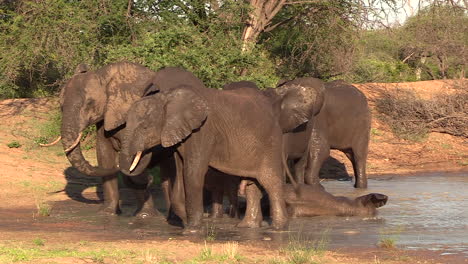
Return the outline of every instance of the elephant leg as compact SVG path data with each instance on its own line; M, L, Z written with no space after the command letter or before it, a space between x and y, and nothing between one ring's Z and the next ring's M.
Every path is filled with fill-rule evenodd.
M246 180L241 181L245 183L245 195L247 204L246 207L245 215L241 222L236 226L240 227L257 228L261 227L261 223L263 218L260 201L261 201L262 195L261 191L256 181Z
M117 153L113 147L111 141L105 137L104 132L104 127L102 126L98 126L96 142L96 151L98 166L108 169L112 169L117 167ZM112 214L120 214L121 212L119 204L119 197L118 182L117 173L103 178L102 183L104 198L104 203L100 210L102 212Z
M223 216L224 211L223 210L223 196L224 194L222 190L218 189L215 188L215 189L211 191L212 202L212 206L210 216L212 218L222 218Z
M310 185L316 185L320 184L319 172L325 160L329 157L330 153L330 147L325 138L318 131L314 129L311 134L307 152L305 153L301 159L305 159L304 163L307 162L306 170L304 171L305 177L305 182Z
M367 148L366 151L355 151L355 149L352 149L344 153L352 163L354 172L355 180L354 188L367 188L366 162L367 156Z
M134 177L124 177L128 179L126 179L127 186L131 186L134 191L137 201L137 208L134 214L136 217L143 218L155 216L159 216L160 214L155 208L153 199L152 194L150 188L153 182L153 177L146 169L145 172L138 176ZM129 184L127 183L132 182Z
M270 214L272 218L272 227L275 229L282 229L286 227L288 220L285 201L284 202L283 187L284 184L282 180L281 167L279 167L276 174L274 170L273 172L260 175L257 179L260 185L264 188L268 195L270 204Z
M238 177L233 177L234 179L232 180L228 186L225 191L226 191L228 195L229 205L229 209L228 213L231 218L237 218L239 217L238 202L238 191L239 181Z
M161 189L162 189L165 201L165 206L168 218L171 218L171 194L172 184L176 176L175 159L172 157L164 160L160 162L160 169Z
M203 160L201 161L189 158L188 160L184 160L184 177L185 199L185 203L187 218L187 223L185 228L194 231L200 227L203 215L203 188L205 175L208 169L208 160Z
M185 203L185 194L183 168L183 163L179 153L175 152L173 156L174 157L175 165L176 170L174 182L170 194L170 206L169 217L168 215L169 220L174 220L171 218L174 218L173 213L181 219L183 223L186 223L187 219Z

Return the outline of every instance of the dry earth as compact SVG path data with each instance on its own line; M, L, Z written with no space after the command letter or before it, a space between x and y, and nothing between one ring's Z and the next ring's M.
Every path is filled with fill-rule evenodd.
M40 127L57 107L57 100L53 98L44 99L17 99L0 101L0 216L0 226L3 220L25 224L25 229L0 227L0 262L47 263L168 263L172 262L201 263L299 263L302 252L285 249L267 241L260 243L229 243L210 242L206 243L181 239L173 240L148 241L132 238L125 240L106 239L106 230L90 231L85 237L82 232L75 232L76 223L65 221L59 224L47 224L46 217L40 217L41 212L53 210L50 206L55 201L62 201L71 199L62 191L66 183L64 172L69 166L60 145L41 149L33 140L42 134ZM468 171L468 142L466 138L458 138L446 134L432 133L423 142L411 142L394 137L387 126L379 121L374 111L373 130L368 161L368 171L370 175L393 174L405 175L430 171ZM383 249L370 244L368 249L341 249L310 254L307 263L467 263L463 259L440 256L437 252L423 251L407 251L396 249ZM450 92L454 85L452 81L433 81L401 84L364 84L357 86L366 93L372 106L381 91L395 89L412 89L423 96L435 96L442 92ZM351 165L342 154L334 151L331 155L344 165L351 175ZM17 141L22 145L19 149L6 147L12 141ZM86 156L93 160L93 151L86 151Z

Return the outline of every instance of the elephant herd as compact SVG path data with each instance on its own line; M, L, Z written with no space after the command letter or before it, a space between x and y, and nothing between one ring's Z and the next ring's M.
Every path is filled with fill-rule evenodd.
M260 90L253 82L243 81L227 84L221 90L207 88L192 72L176 67L163 68L155 72L139 64L120 61L90 72L86 65L79 65L74 74L63 87L60 96L62 119L61 135L64 150L71 165L86 175L103 178L104 203L102 211L112 214L120 214L117 172L122 172L125 185L134 190L137 200L137 216L157 215L148 186L153 182L147 168L160 166L161 184L169 214L181 220L186 231L196 231L201 227L203 212L203 199L204 189L211 192L211 217L223 216L223 196L228 195L230 204L229 215L238 217L238 194L245 195L246 210L238 227L259 227L263 219L261 198L266 194L268 198L273 229L286 228L290 217L322 215L374 215L377 208L386 204L387 195L373 193L353 199L333 196L324 190L317 175L331 148L343 151L353 164L356 188L367 188L367 178L365 170L370 128L370 114L365 96L355 87L342 81L324 82L315 78L300 78L279 83L277 87ZM83 156L80 147L81 132L91 125L97 125L96 147L98 166L94 167Z

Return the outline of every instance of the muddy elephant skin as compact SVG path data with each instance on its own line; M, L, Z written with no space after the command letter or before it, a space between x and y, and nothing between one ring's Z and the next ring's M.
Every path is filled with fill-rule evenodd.
M376 208L378 208L386 204L388 197L385 195L376 193L372 193L352 199L340 196L334 196L326 191L321 185L307 185L303 184L299 185L299 189L295 191L291 184L286 184L284 188L285 200L289 216L292 217L305 217L329 215L330 216L375 216L377 212Z
M70 164L86 175L103 177L104 201L103 211L114 214L120 213L117 175L118 169L118 153L120 149L124 129L125 118L128 110L133 103L144 96L162 90L169 89L182 83L189 82L195 83L199 80L190 80L191 76L186 75L173 68L168 68L155 72L139 64L127 62L116 62L90 72L85 65L79 65L75 73L67 82L62 89L60 99L62 114L62 122L61 133L63 146ZM98 166L93 168L83 156L79 145L81 132L94 123L97 127L96 147ZM146 189L150 175L141 169L139 177L129 178L124 178L125 182L136 189L140 210L148 209L151 215L154 210L154 206L144 201L152 202ZM157 157L152 158L155 163L160 158L170 156L165 153L158 153ZM163 189L168 189L168 183L163 179ZM152 155L147 155L144 159L150 161ZM157 81L157 85L153 86L153 81ZM166 171L162 166L162 175Z
M138 163L138 157L152 147L160 144L164 147L176 146L180 161L183 174L183 186L185 190L185 204L187 216L186 229L197 229L201 226L202 212L202 191L205 175L209 166L225 173L256 179L269 195L273 225L277 229L284 228L288 222L283 198L282 177L283 169L281 160L282 146L282 131L274 115L270 101L258 91L251 89L241 89L237 91L223 91L201 87L185 85L166 92L161 92L137 101L130 109L127 118L126 133L120 157L120 165L123 172L131 177L138 166L147 166L144 161ZM250 221L246 215L242 221ZM176 181L181 178L178 173Z
M320 111L313 121L308 123L305 131L289 133L284 135L285 152L288 153L290 159L300 159L295 169L297 179L299 183L318 184L319 180L319 172L321 167L325 160L329 157L330 149L335 149L343 151L352 163L354 171L356 188L367 188L366 162L368 151L369 137L371 122L371 115L365 95L355 87L340 80L325 84L324 102ZM308 141L308 145L303 143Z

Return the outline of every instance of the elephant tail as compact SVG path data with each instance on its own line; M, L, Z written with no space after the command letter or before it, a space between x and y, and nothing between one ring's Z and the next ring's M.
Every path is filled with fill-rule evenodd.
M282 161L284 170L286 173L286 174L290 180L295 192L298 193L299 189L298 183L296 181L292 175L287 164L284 152L283 152L281 156L282 156Z

